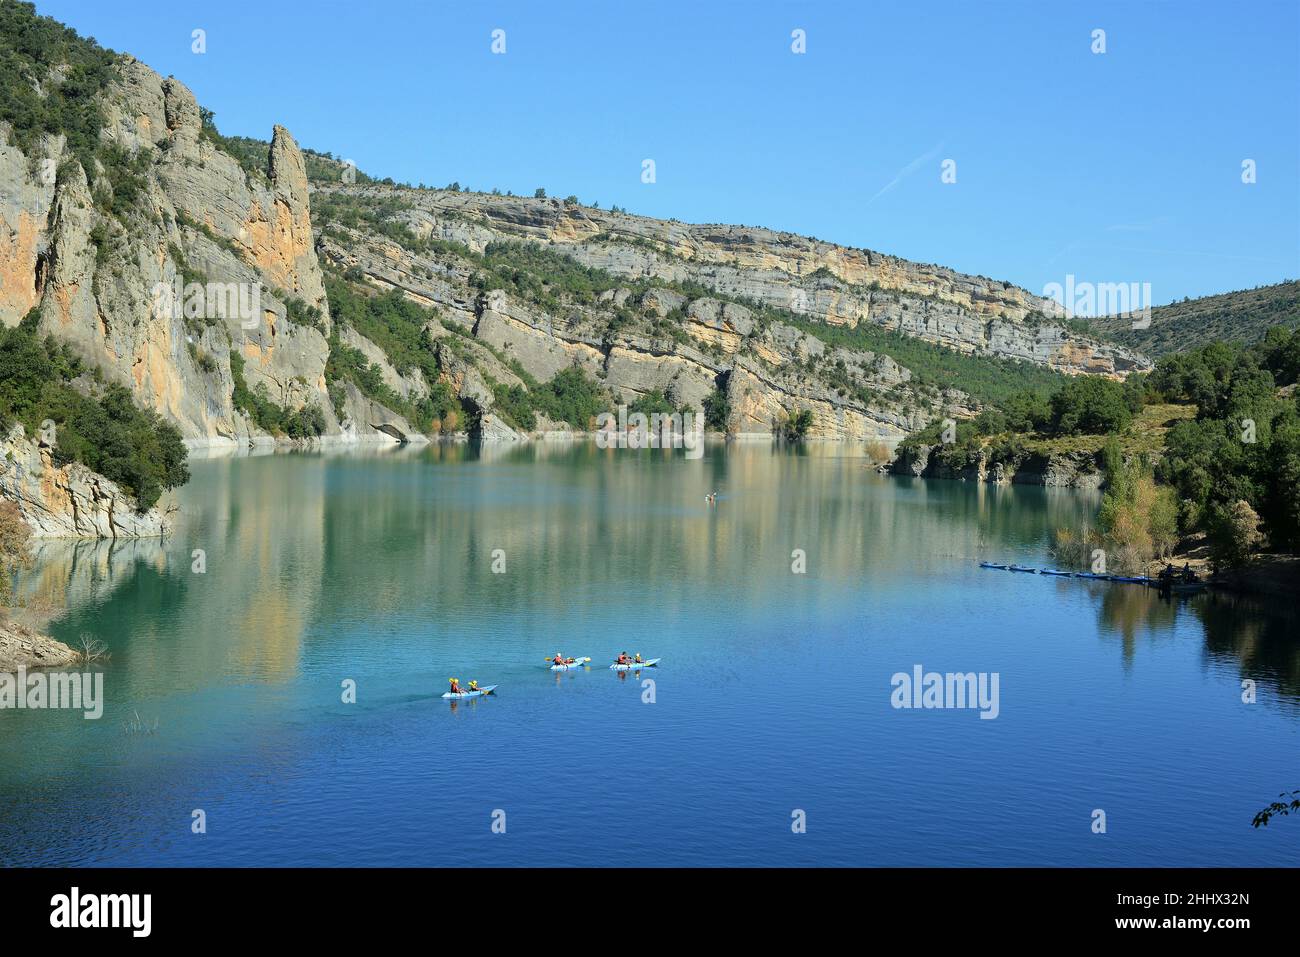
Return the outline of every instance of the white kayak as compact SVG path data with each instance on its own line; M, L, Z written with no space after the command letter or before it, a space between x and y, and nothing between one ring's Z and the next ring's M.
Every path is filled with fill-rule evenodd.
M634 670L642 668L655 666L663 659L659 658L649 659L639 663L621 664L615 663L610 666L611 670L621 671Z
M557 672L561 671L574 670L583 667L591 661L590 657L578 657L570 663L560 664L552 664L549 669Z
M466 691L458 693L446 692L441 698L455 700L489 695L497 686L485 686L476 691Z

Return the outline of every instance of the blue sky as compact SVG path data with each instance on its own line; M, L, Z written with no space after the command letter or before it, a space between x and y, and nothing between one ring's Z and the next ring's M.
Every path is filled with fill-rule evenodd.
M1189 3L942 2L520 2L318 2L37 0L37 9L190 85L225 133L268 137L273 123L287 125L301 144L352 159L366 172L408 182L569 195L661 218L769 226L1011 281L1037 292L1052 281L1149 282L1155 304L1300 277L1300 2ZM491 32L505 30L506 54L491 53ZM806 30L806 54L790 51L794 29ZM206 30L207 52L193 54L191 32ZM640 182L645 158L656 161L656 183ZM1257 183L1241 183L1245 159L1256 161ZM1092 53L1094 29L1105 29L1106 53ZM956 163L956 183L941 183L941 163Z

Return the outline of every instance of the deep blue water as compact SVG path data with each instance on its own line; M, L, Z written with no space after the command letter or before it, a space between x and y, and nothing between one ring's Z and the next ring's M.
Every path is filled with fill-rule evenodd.
M980 570L980 557L1043 565L1053 529L1088 521L1098 501L1087 493L887 479L828 449L710 448L704 459L580 446L479 455L461 446L385 455L283 455L194 462L178 532L164 543L47 545L23 589L58 606L47 630L69 643L88 631L108 643L105 717L94 722L66 712L0 712L0 861L7 864L556 865L1283 865L1300 852L1300 820L1252 829L1251 816L1284 789L1299 788L1296 623L1211 596L1172 604L1141 588ZM892 674L925 670L998 673L1000 716L982 721L975 710L897 710L890 705ZM650 704L639 678L606 669L620 649L660 658ZM495 698L451 705L439 697L450 675L501 686ZM557 651L594 658L590 670L553 675L542 660ZM1257 703L1241 702L1243 677L1258 681ZM805 550L807 574L791 573L792 550ZM207 834L190 833L193 810L206 812ZM343 680L357 682L357 703L340 701ZM1093 809L1106 811L1107 833L1092 833ZM807 833L791 833L794 810L806 812ZM193 549L205 550L206 573L192 572ZM493 549L504 550L505 574L492 573ZM491 833L496 809L505 811L506 834ZM136 714L155 734L130 732Z

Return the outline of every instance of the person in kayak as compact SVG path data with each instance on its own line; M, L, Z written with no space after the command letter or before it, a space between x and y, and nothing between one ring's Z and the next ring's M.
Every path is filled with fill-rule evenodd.
M642 657L639 652L635 656L634 663L639 664L643 663Z
M553 659L553 664L558 665L572 664L574 659L565 659L561 654L557 652Z
M625 665L632 663L632 661L624 650L620 654L616 660L616 664Z
M454 677L449 679L450 689L450 693L455 694L463 693L459 683L459 679Z
M471 680L468 685L467 690L471 692L477 692L479 689L478 684L476 680Z

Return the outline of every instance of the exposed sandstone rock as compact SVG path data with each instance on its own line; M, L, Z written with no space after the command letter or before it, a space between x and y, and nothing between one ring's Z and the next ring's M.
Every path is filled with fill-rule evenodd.
M833 324L855 325L865 321L963 351L1020 358L1069 372L1094 372L1121 376L1150 366L1146 359L1125 349L1072 335L1058 321L1064 312L1057 303L1004 282L767 229L720 225L692 225L566 205L557 201L460 192L418 191L370 185L328 187L361 195L399 198L405 207L401 219L420 235L460 242L480 252L491 241L510 238L555 244L583 264L628 277L699 282L729 296L760 302Z
M22 426L18 424L6 438L0 463L0 497L16 502L24 518L38 537L118 538L157 537L166 533L171 525L164 510L156 507L140 514L136 509L135 501L114 483L75 462L57 467L52 460L52 449L25 436Z
M17 622L0 620L0 672L14 673L20 668L66 667L79 661L79 655L70 647L54 639L36 632Z
M405 418L368 398L348 381L344 386L345 401L344 412L340 425L341 437L346 441L381 440L384 435L396 442L427 442L428 438L412 426Z
M979 450L974 460L956 468L945 462L939 445L918 445L899 449L887 470L892 474L910 477L939 478L984 482L995 484L1019 484L1090 489L1097 489L1103 484L1104 476L1095 454L1081 451L1054 455L1020 454L1008 459L995 459L987 448Z

